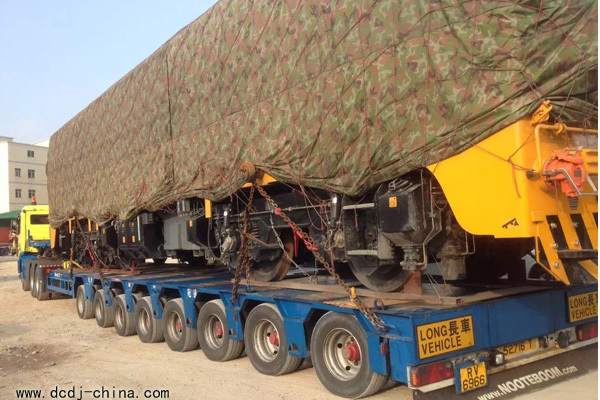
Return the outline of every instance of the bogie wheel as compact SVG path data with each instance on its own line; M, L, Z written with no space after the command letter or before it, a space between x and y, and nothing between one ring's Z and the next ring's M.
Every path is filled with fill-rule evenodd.
M115 330L119 336L130 336L136 334L135 314L132 309L131 313L127 309L126 298L126 294L120 294L115 297L114 304L114 324ZM133 296L135 303L139 297L134 296Z
M163 311L163 328L165 340L171 350L182 352L193 350L198 347L197 333L196 328L192 328L187 326L186 322L183 299L177 298L167 302Z
M263 374L276 376L290 373L298 369L303 359L289 354L288 346L282 317L275 305L270 303L264 303L254 308L249 314L244 331L244 338L246 351L251 362L256 369Z
M38 301L44 301L50 299L50 294L47 289L47 285L46 274L43 268L37 267L35 275L35 294Z
M369 260L369 258L362 256L351 256L348 261L351 269L358 281L371 290L379 292L391 292L398 291L403 288L405 284L410 278L412 273L404 269L399 264L379 265L378 261Z
M29 291L31 290L30 281L29 274L30 276L29 269L29 263L25 263L25 266L23 266L23 270L24 278L21 280L22 286L23 291Z
M244 342L234 340L229 338L225 309L223 302L219 298L205 303L201 308L198 317L197 331L198 333L198 341L202 350L207 358L213 361L228 361L239 357L242 353L244 349Z
M30 293L32 297L37 297L35 291L35 276L37 268L37 264L35 263L30 263L28 267L28 274L30 286Z
M90 319L94 317L95 312L92 301L86 301L85 294L85 289L83 284L77 287L76 296L76 302L77 310L78 314L81 319Z
M265 282L272 281L279 281L286 277L290 268L294 250L294 239L291 231L287 230L279 234L284 248L280 250L280 255L272 260L263 260L254 262L251 271L252 277L257 280Z
M136 329L138 336L143 343L156 343L164 340L162 320L154 318L152 308L150 296L144 296L138 300L135 306L135 313Z
M381 390L385 385L388 379L387 375L381 375L373 372L370 368L366 334L354 316L333 312L328 312L316 323L311 340L311 354L314 367L318 377L324 386L335 395L348 398L357 398L369 396Z
M99 288L95 293L94 298L94 302L95 318L98 325L103 328L114 326L114 321L115 309L114 304L110 307L106 305L106 297L105 292L103 288Z

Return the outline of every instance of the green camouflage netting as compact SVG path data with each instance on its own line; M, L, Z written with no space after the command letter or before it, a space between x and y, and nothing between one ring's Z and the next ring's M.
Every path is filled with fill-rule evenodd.
M597 124L597 5L595 0L462 1L420 0L255 0L221 0L109 89L52 136L48 160L48 185L52 225L56 227L76 213L100 222L113 217L128 219L143 209L158 210L182 198L197 196L218 201L242 186L238 172L240 162L252 162L280 180L356 195L413 169L451 156L528 114L545 98L551 99L562 120L586 118Z

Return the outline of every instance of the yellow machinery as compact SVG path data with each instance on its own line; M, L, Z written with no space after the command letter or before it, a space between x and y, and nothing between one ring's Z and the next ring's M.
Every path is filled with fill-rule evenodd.
M598 169L598 150L578 146L574 139L574 134L595 139L597 144L597 130L573 128L560 123L547 124L552 105L547 101L531 117L515 123L459 154L428 167L441 185L458 222L464 230L473 235L491 235L497 238L536 238L536 259L552 276L568 285L577 271L568 271L566 266L579 265L597 280L598 274L597 262L589 260L597 257L598 241L597 215L598 211L597 183Z

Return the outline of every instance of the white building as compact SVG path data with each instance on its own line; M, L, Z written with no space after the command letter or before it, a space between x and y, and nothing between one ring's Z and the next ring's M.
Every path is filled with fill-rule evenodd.
M38 204L48 204L46 168L48 149L47 141L42 141L35 144L26 144L14 142L12 138L0 136L0 213L9 211L18 210L31 203L31 197L35 196Z

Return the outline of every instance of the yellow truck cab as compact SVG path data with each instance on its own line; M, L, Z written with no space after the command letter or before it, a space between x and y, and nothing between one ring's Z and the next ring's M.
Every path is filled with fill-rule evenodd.
M19 216L17 229L18 237L18 254L27 253L38 253L40 248L45 248L49 247L50 239L50 229L48 217L49 213L49 205L30 205L23 207Z
M20 213L17 221L18 251L18 273L22 280L24 286L28 291L32 281L33 275L28 272L31 271L31 262L36 260L39 254L41 256L45 249L50 248L50 240L51 236L48 215L49 217L49 205L33 205L24 206Z

